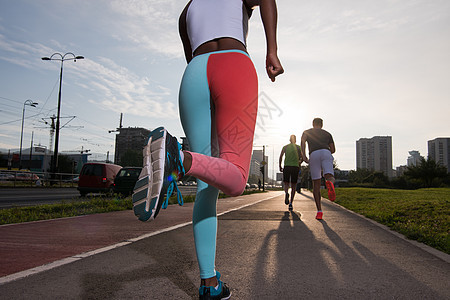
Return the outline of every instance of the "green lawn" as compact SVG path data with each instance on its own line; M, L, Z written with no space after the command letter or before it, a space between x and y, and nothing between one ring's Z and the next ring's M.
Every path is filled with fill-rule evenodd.
M0 225L26 222L59 218L71 217L76 216L116 211L129 210L133 208L131 196L126 198L114 198L96 197L89 200L83 201L74 200L60 203L27 207L16 207L5 209L0 209ZM183 196L184 203L192 202L195 200L195 196L191 195ZM178 204L177 199L175 194L169 200L169 204ZM253 190L245 191L244 194L260 193L263 191ZM227 195L219 194L219 198L223 198Z
M403 234L410 239L419 241L444 252L450 254L450 188L437 188L413 190L380 189L366 188L337 188L336 191L337 198L336 203L387 226L396 231ZM326 197L326 189L322 195Z

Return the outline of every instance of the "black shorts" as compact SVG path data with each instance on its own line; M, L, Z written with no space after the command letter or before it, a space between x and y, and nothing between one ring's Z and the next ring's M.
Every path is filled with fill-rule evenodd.
M283 180L284 182L297 183L300 167L290 166L285 166L283 169Z

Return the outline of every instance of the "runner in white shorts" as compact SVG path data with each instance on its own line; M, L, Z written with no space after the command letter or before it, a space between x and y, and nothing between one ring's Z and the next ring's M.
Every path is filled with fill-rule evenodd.
M310 171L312 180L322 179L322 169L324 174L330 174L334 175L333 162L334 159L329 149L321 149L313 151L310 155L309 159Z
M334 201L336 197L334 187L335 177L334 179L333 160L332 152L333 154L335 151L335 145L331 134L325 130L322 129L323 124L323 120L319 118L315 118L313 121L313 128L304 131L301 140L301 146L303 158L305 162L309 163L312 181L313 181L313 193L317 209L316 219L321 220L323 216L321 205L320 182L321 182L322 174L325 177L329 200ZM308 143L308 147L310 158L306 158L306 143Z

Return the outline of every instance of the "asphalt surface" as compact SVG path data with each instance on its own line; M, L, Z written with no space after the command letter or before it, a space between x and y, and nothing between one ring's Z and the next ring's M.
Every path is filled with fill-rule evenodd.
M29 206L33 206L45 204L53 204L65 202L71 203L69 202L86 201L95 197L101 197L105 198L112 197L99 193L89 193L87 196L81 197L79 192L76 187L48 188L42 188L38 187L30 188L26 187L8 188L1 187L0 190L0 209L7 208ZM196 193L196 186L178 186L183 195L192 195Z
M315 207L310 193L295 196L294 212L288 212L281 191L218 200L219 220L216 266L231 289L233 299L450 299L450 260L448 255L417 243L409 241L365 218L348 211L327 200L323 200L324 220L315 221ZM194 248L191 221L192 203L182 207L171 206L150 223L140 223L130 211L14 225L0 226L0 299L194 299L198 297L199 274Z

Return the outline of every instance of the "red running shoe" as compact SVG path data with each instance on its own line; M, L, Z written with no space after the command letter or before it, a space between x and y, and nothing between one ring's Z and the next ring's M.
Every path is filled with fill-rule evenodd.
M316 219L318 220L322 220L323 216L323 212L317 212Z
M328 197L330 201L335 201L336 197L334 185L331 181L326 181L326 184L325 182L328 192Z

